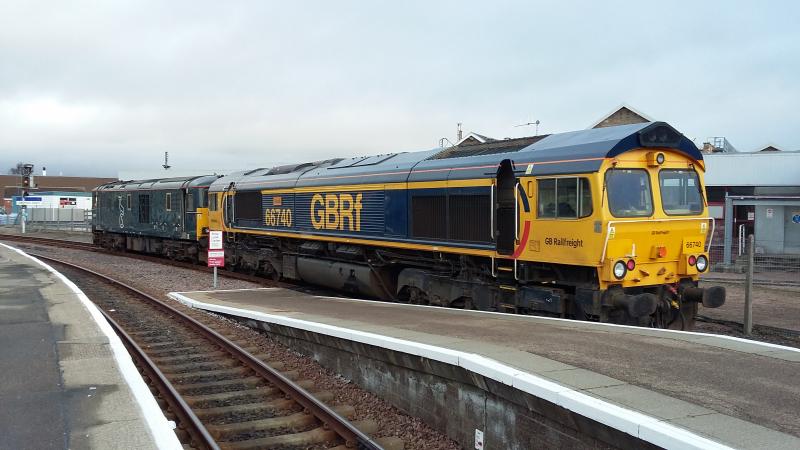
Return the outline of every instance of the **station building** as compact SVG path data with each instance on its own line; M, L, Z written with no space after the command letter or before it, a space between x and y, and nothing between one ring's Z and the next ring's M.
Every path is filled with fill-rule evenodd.
M710 213L717 221L718 232L714 236L718 260L730 265L739 256L745 253L745 238L752 233L755 237L755 255L800 258L800 151L765 150L756 152L708 154L704 156L706 163L706 186Z
M61 197L73 198L82 197L87 195L91 196L91 190L100 185L116 180L116 178L88 177L54 176L34 175L34 187L28 189L29 196L40 196L44 192L58 194L57 202L61 202ZM14 208L14 196L21 196L23 192L21 175L0 175L0 197L2 201L1 207L5 211L10 213Z

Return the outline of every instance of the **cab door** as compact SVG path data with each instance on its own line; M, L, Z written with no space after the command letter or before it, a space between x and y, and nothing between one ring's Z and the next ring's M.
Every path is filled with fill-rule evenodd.
M197 190L186 188L184 191L184 231L186 239L194 239L197 227L197 219L198 209L197 198L196 196Z
M517 180L511 160L507 159L501 162L497 170L496 191L494 202L496 227L495 229L496 249L498 254L503 255L512 255L515 249L515 245L517 224L516 199L515 192Z

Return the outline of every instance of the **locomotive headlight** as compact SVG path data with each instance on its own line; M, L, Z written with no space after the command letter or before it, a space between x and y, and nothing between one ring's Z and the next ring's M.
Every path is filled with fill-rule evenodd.
M664 163L665 159L665 155L662 153L658 153L656 157L656 162L660 165Z
M619 261L614 264L613 269L613 274L616 278L621 280L625 277L627 270L626 264L622 261Z
M697 257L696 263L696 267L699 272L703 272L707 269L708 265L708 260L706 256L705 255L701 255Z

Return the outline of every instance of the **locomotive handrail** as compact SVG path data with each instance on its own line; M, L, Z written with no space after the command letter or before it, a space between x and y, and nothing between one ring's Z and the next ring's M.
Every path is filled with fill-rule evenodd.
M610 236L610 231L612 224L623 223L661 222L696 220L703 221L711 221L712 226L711 229L711 236L708 240L705 252L709 254L711 247L711 243L713 239L713 235L715 230L715 219L712 217L688 217L684 218L675 218L653 219L625 220L617 220L609 221L606 228L603 250L600 260L601 265L605 259L608 243Z
M518 199L519 192L519 188L520 184L518 181L515 185L514 190L515 210L514 208L515 214L515 240L519 240L519 197Z
M494 196L495 198L495 184L493 183L490 188L490 226L491 242L495 242L495 230L494 232L495 223L494 225L495 220L496 210Z

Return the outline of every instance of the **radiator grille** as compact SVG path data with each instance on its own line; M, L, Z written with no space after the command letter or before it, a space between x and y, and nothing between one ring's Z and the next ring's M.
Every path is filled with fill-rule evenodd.
M413 237L439 239L446 239L447 229L446 215L447 199L445 195L438 195L434 196L412 196L412 233Z
M477 194L475 195L451 195L449 198L449 203L448 207L449 211L449 240L476 242L486 242L491 240L490 231L490 196Z

